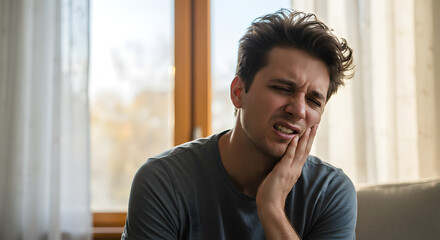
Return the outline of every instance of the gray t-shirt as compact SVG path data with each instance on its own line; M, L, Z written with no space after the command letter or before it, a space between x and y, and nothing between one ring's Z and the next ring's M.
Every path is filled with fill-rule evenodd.
M133 180L126 223L122 239L129 240L150 239L266 239L258 217L255 197L246 195L240 192L229 177L221 161L218 144L218 140L221 133L210 137L193 141L173 148L147 161L138 171ZM355 232L357 206L356 193L353 185L349 178L340 170L310 155L303 167L302 174L286 199L285 208L286 215L302 239L355 239Z

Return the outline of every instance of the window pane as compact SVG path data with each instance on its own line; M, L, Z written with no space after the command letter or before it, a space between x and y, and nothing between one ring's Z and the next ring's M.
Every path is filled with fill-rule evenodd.
M214 133L227 129L232 127L234 122L234 108L229 96L229 87L231 82L235 75L235 71L237 58L238 42L241 37L254 19L268 13L272 13L282 8L291 8L291 0L243 0L239 1L229 0L212 0L211 5L212 27L211 31L212 35L211 39L212 43L212 73L211 77L212 81L212 129Z
M173 1L135 0L91 0L91 53L89 94L90 98L91 140L91 203L92 211L126 211L130 188L134 173L146 159L167 149L173 145L174 119L174 16Z

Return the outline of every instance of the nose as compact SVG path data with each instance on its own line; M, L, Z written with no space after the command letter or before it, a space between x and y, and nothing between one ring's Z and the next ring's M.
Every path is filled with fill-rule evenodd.
M306 102L305 98L306 97L299 94L295 96L293 96L290 100L290 102L286 105L285 110L286 112L296 118L301 119L305 119L306 115Z

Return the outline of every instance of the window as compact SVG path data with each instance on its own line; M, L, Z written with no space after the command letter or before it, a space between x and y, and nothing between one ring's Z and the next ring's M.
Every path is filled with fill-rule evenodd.
M119 239L123 228L131 183L135 172L146 159L173 146L210 133L210 86L209 1L195 1L185 0L173 2L141 1L109 1L93 0L91 4L91 54L90 77L91 141L92 165L92 210L94 214L94 239ZM173 28L173 16L177 19Z
M91 207L93 212L103 212L126 211L131 183L135 172L147 157L155 155L173 146L174 124L174 48L173 4L171 0L163 1L127 0L123 1L93 0L91 4L91 53L89 93L90 97L91 143Z

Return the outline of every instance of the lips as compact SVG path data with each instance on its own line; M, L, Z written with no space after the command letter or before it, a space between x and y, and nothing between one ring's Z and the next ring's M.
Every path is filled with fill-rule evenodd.
M299 134L300 131L299 128L296 127L286 123L281 122L277 122L279 123L274 124L273 128L277 131L283 134L290 135Z

